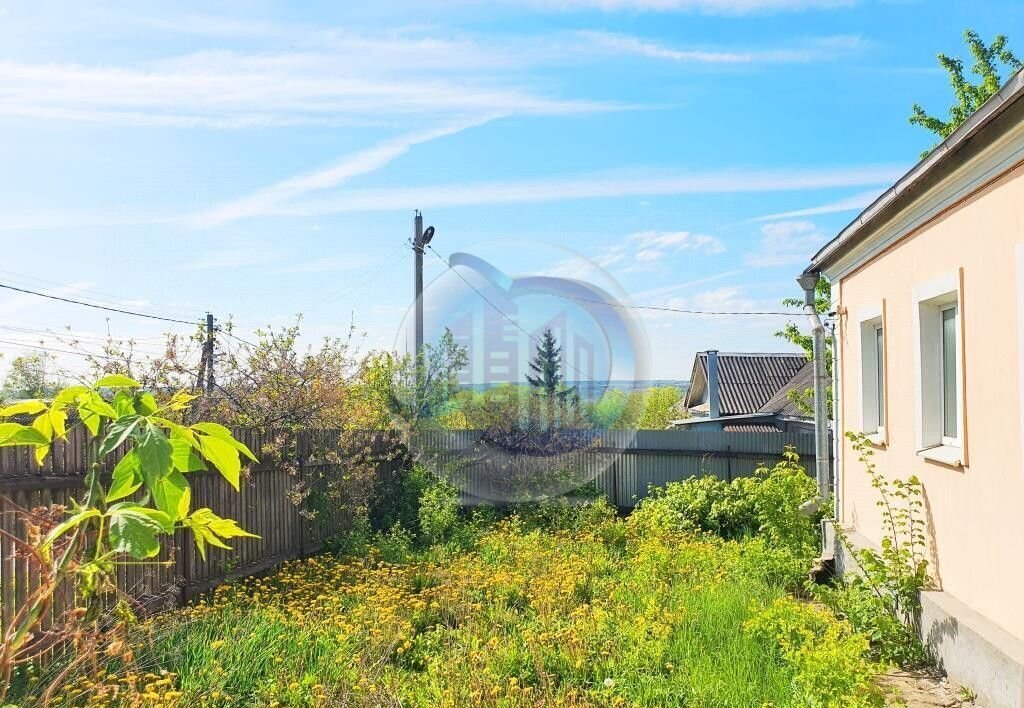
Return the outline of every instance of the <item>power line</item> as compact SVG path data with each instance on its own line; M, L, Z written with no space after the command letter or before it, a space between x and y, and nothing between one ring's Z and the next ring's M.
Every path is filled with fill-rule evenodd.
M800 314L799 312L765 311L709 311L648 305L634 305L583 298L567 294L551 292L533 288L526 288L526 290L561 298L574 300L612 307L627 309L663 311L685 314L719 316L740 316L744 315L755 316L779 316L794 317Z
M541 341L535 337L501 309L452 266L430 245L426 243L426 247L450 270L457 276L479 296L505 319L519 330L538 346L542 345ZM593 380L572 364L566 358L564 363L582 377L585 378L579 380Z
M14 286L9 284L0 283L0 288L37 296L49 299L112 312L150 319L189 325L197 325L199 321L190 321L179 319L166 317L97 304L60 296L49 294Z
M81 288L74 288L84 294L94 294L102 297L91 297L90 299L98 303L114 306L121 306L130 301L124 297L91 289ZM0 268L0 273L17 279L30 281L63 288L69 287L67 284L41 278L18 273ZM155 310L186 312L192 311L187 307L154 304Z
M408 257L408 244L403 241L397 248L392 250L382 259L372 266L360 276L356 278L343 287L326 295L308 309L310 312L346 295L367 282L402 262ZM406 251L398 259L394 257L402 251Z

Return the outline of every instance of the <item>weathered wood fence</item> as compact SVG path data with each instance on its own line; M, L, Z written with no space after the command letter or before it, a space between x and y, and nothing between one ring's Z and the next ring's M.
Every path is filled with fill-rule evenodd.
M298 480L341 472L339 465L309 457L311 435L300 435L295 443L298 454L292 469L263 462L250 466L237 494L216 471L189 473L193 509L208 507L222 517L234 519L246 530L261 537L230 539L231 551L208 547L205 561L195 550L191 539L179 530L172 545L165 543L155 563L120 566L118 586L151 611L183 603L193 596L217 585L229 577L256 574L287 560L318 552L328 538L346 530L351 522L347 510L322 510L312 519L300 513L290 494ZM70 430L67 442L58 441L42 467L36 464L28 447L0 448L0 494L24 509L53 505L70 506L70 501L81 497L86 466L86 435L80 427ZM38 587L38 574L29 560L16 554L14 542L0 537L0 626L5 626L22 601ZM378 438L367 441L371 456L376 456L377 477L395 472L404 462L387 439ZM0 527L20 538L25 538L25 527L8 502L0 500ZM254 431L236 430L235 435L263 461L264 436ZM107 462L108 474L120 456L117 452ZM59 618L62 606L53 609L53 616Z
M670 430L597 430L585 432L587 446L573 454L578 476L594 483L604 491L610 503L622 509L630 509L648 494L648 488L696 476L711 475L727 481L751 474L759 465L777 462L788 445L794 448L812 475L815 463L814 435L801 433L764 433ZM459 470L452 480L462 492L466 503L499 499L506 490L495 488L495 464L490 461L477 461L487 456L480 453L482 431L432 431L420 437L416 446L430 451L444 463L454 463Z

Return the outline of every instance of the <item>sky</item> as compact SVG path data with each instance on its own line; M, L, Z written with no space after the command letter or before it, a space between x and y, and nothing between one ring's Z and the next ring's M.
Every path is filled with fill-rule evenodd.
M624 304L717 312L778 311L810 257L936 141L906 120L914 101L943 116L950 102L948 82L934 59L939 51L963 54L962 32L971 26L988 39L1001 32L1024 54L1024 5L1013 2L877 0L393 0L384 3L310 2L104 3L0 2L0 283L191 322L211 311L220 323L232 317L242 337L262 326L280 326L303 312L307 340L345 334L354 321L365 350L405 347L404 318L412 299L412 259L408 243L415 208L437 232L426 258L426 281L454 277L442 260L455 252L475 253L509 276L545 275L600 280ZM117 314L0 289L0 373L31 345L67 350L68 327L87 350L107 335L137 338L140 351L156 351L162 332L191 330L186 324ZM773 335L787 318L773 315L699 315L632 309L650 349L649 378L687 379L696 350L781 351L789 346ZM57 353L59 363L73 369L79 358Z

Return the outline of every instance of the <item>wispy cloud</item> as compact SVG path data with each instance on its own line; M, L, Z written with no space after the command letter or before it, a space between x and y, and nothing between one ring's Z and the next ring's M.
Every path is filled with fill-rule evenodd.
M281 268L281 272L298 273L313 273L342 272L367 267L372 261L364 255L357 255L347 254L345 255L324 256Z
M745 263L752 267L769 267L796 264L808 261L813 254L825 241L827 237L814 223L807 221L780 221L762 226L760 243L756 251L745 254Z
M488 116L482 118L453 122L431 130L411 133L387 140L343 158L325 168L283 180L248 195L213 207L195 216L193 222L195 226L210 227L245 218L263 215L289 201L311 193L339 186L355 177L379 170L406 153L417 145L455 134L469 128L481 125L491 120L497 116Z
M641 56L649 58L682 63L701 64L734 64L797 63L835 59L846 55L864 45L863 39L855 35L843 35L805 40L791 47L773 48L685 48L670 46L635 36L604 32L580 32L598 48L602 48L612 53Z
M648 270L681 252L701 253L707 255L720 253L725 250L724 244L716 237L684 231L670 232L644 231L628 235L618 243L604 248L593 256L594 263L602 268L614 267L617 273Z
M334 195L295 201L267 212L280 215L305 216L336 213L387 211L416 205L420 208L443 208L495 204L536 203L581 199L693 194L773 192L797 191L856 186L889 184L902 172L902 168L885 165L870 165L857 167L725 170L704 172L678 172L627 170L598 174L505 181L390 188L346 190Z
M230 128L378 122L388 117L454 116L504 114L564 114L619 109L625 106L604 102L552 97L523 87L521 82L491 76L471 62L445 71L431 65L429 50L415 58L405 54L375 63L362 56L347 62L345 53L299 52L256 54L231 51L206 51L137 66L109 66L51 63L0 62L0 115L130 125Z
M880 190L868 190L837 201L814 207L777 213L756 217L750 221L771 221L789 219L840 212L860 210L870 205L880 194Z

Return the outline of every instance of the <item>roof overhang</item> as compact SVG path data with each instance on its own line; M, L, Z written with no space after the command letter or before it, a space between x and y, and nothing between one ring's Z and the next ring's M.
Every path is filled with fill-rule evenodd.
M880 196L834 238L814 255L804 274L820 273L832 267L855 247L868 240L876 230L896 217L904 208L958 169L966 159L982 151L988 143L1010 128L1014 122L1024 120L1024 70L1020 70L994 95L949 136Z

